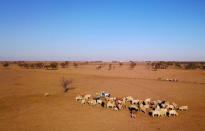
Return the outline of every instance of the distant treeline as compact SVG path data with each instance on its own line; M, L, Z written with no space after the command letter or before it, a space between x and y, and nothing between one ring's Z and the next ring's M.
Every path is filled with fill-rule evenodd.
M108 65L108 70L115 69L115 66L118 65L120 67L127 63L128 64L129 64L130 69L136 68L135 67L137 62L133 61L125 62L114 61L110 62L94 61L91 62L87 61L80 62L76 61L53 62L38 62L20 61L3 61L1 62L4 67L8 67L11 64L17 64L19 67L27 69L40 69L55 70L59 68L59 67L63 68L67 68L70 66L77 68L82 65L90 65L88 64L95 65L95 64L97 65L96 69L100 69L106 65ZM147 65L151 66L153 70L162 69L172 68L183 69L205 69L205 62L187 62L169 61L146 61Z
M68 68L69 66L70 65L71 65L76 68L80 65L85 65L89 63L87 62L80 62L82 63L76 62L72 62L72 63L68 61L62 62L38 62L37 63L31 62L25 62L19 61L21 62L16 62L13 64L17 64L19 67L27 69L40 69L55 70L59 68L59 67L64 68Z
M205 69L205 62L178 62L172 61L174 62L170 61L166 62L167 61L160 61L158 62L147 62L147 64L152 66L153 69L167 69L169 67L174 67L180 69Z
M40 62L35 63L31 62L33 63L29 62L20 62L22 61L14 63L17 64L19 67L29 69L41 69L54 70L58 69L59 65L60 66L63 68L67 68L69 64L70 63L66 61L64 62L59 63L55 62L50 62L52 63L44 62L46 63Z

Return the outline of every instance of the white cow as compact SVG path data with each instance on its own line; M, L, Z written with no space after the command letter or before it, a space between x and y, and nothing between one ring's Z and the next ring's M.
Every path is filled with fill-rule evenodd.
M91 95L90 94L86 94L84 97L85 100L87 100L91 98Z
M132 102L133 101L133 97L132 96L128 96L127 98L126 96L126 101L128 102Z
M115 104L109 101L108 100L107 107L108 108L114 108L115 106Z
M174 110L170 110L169 112L169 116L178 116L178 113Z
M148 98L146 100L145 98L145 103L148 104L152 101L150 100L152 99Z
M80 96L76 96L76 101L78 101L78 102L82 100L83 99L82 96L78 95Z
M132 100L132 104L135 105L139 103L139 100Z
M161 109L159 110L161 115L162 116L166 116L167 114L167 109Z
M102 104L102 100L97 100L97 104L101 104L100 105Z
M82 99L81 104L85 104L86 103L85 99Z
M152 113L153 118L155 116L156 116L160 117L161 115L160 111L158 110L153 110Z
M183 111L187 111L188 110L188 106L182 106L178 108L180 109L178 110Z

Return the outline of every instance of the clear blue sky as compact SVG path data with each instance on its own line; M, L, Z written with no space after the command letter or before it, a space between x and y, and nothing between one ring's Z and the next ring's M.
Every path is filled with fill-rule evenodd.
M205 61L205 0L118 0L33 0L0 0L0 60L108 60L134 60L138 61L153 60L172 60L195 61Z

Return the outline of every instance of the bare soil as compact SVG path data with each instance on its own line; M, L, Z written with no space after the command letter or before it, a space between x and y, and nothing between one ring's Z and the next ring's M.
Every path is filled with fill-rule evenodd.
M120 68L117 64L114 70L108 70L108 65L104 67L100 70L96 70L96 65L82 65L77 68L70 67L68 68L55 70L33 69L22 69L14 65L7 68L0 67L0 130L3 131L55 131L88 131L120 131L153 130L160 130L165 131L174 130L188 131L190 130L201 131L205 130L205 71L199 70L189 70L167 69L155 71L151 71L146 65L141 63L137 65L134 69L130 69L128 65L124 65ZM108 92L113 96L121 97L130 95L139 99L151 98L153 100L165 100L176 103L179 105L189 105L189 110L184 112L180 112L178 117L173 117L153 118L142 113L137 113L136 119L131 119L128 109L117 112L103 108L93 107L75 102L75 96L81 93L89 93L94 94L94 93L104 90ZM73 80L71 87L72 89L65 93L64 93L60 83L62 77ZM175 78L179 80L179 82L160 81L159 78ZM47 92L52 95L48 97L43 96Z

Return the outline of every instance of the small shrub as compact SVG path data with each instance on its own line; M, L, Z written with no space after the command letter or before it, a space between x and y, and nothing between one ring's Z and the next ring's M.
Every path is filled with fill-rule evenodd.
M152 69L167 69L168 66L166 62L161 61L159 62L155 62L150 65L152 65Z
M88 65L90 63L87 61L85 62L83 62L82 65Z
M112 64L109 64L108 70L111 70L112 68Z
M22 68L23 66L23 64L22 63L18 63L18 66Z
M58 63L54 63L56 62L50 64L51 69L56 70L58 67Z
M181 70L182 67L180 63L175 63L175 67L180 68Z
M50 67L50 66L51 65L44 65L44 69L45 67L48 71Z
M63 76L61 83L61 85L64 90L64 92L67 92L69 90L68 86L71 85L72 81L73 80L68 80L64 79L64 78Z
M68 67L69 66L69 62L67 61L65 61L65 66Z
M65 68L66 66L66 64L64 63L62 63L60 64L62 68Z
M44 64L42 63L37 63L36 62L35 67L39 69L43 68Z
M9 63L7 62L3 64L4 67L8 67L9 65Z
M34 70L35 66L34 64L30 64L29 66L32 70L33 68Z
M67 68L69 64L68 60L67 62L66 60L65 62L60 64L62 68Z
M95 68L98 70L99 70L103 67L100 65Z
M121 62L120 61L119 66L122 66L124 64Z
M189 63L185 65L185 69L197 69L198 68L197 64L193 63Z
M115 66L112 66L113 71L115 68Z
M73 63L73 65L76 69L78 66L78 64L77 63Z
M24 68L29 69L29 64L25 63L23 65Z
M168 66L172 66L173 64L173 62L168 62L166 63Z
M204 65L200 67L201 69L205 70L205 65Z
M136 63L135 62L131 62L130 64L130 68L133 69L136 65Z

